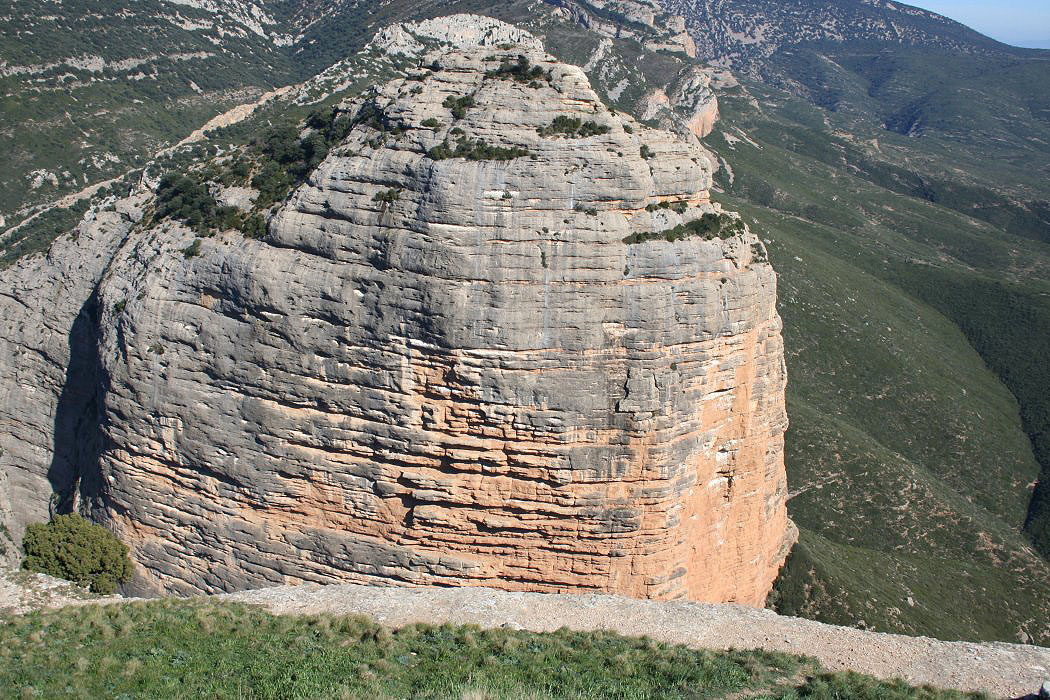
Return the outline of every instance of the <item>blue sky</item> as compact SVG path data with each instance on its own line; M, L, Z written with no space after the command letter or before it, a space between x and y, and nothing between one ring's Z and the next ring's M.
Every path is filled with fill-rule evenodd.
M998 40L1015 45L1050 48L1050 0L903 0L909 4L925 8L952 18Z

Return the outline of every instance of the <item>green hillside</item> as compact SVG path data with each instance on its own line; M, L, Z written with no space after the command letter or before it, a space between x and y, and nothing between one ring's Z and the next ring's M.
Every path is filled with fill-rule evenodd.
M0 214L15 224L19 208L42 203L141 166L154 151L184 136L211 117L236 104L250 102L270 87L290 83L291 65L270 35L260 35L231 18L192 7L155 0L63 0L60 12L46 0L0 1L0 148L7 156L0 164Z
M780 302L788 357L790 429L787 442L791 513L803 534L770 602L780 611L846 624L948 637L1050 640L1050 565L1033 551L1021 531L1039 469L1011 385L1036 387L1046 380L1041 363L1026 360L1046 356L1050 332L1038 332L1050 309L1047 279L1050 245L1002 232L983 221L885 187L870 172L884 162L879 150L922 149L925 143L881 131L879 149L867 142L855 119L833 115L785 93L750 83L722 94L723 121L708 142L731 166L718 175L726 204L742 211L771 242L770 255L780 275Z

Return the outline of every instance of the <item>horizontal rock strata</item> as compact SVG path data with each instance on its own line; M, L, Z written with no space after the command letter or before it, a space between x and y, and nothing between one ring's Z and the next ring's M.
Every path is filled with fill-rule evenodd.
M653 235L720 211L708 198L712 161L694 138L648 128L603 106L580 69L556 63L528 36L517 45L431 55L420 70L342 108L357 125L279 212L262 241L227 233L200 241L199 256L185 253L195 235L177 223L138 225L148 201L142 194L90 214L74 236L2 272L0 348L0 520L18 537L25 523L77 505L107 523L132 547L140 591L224 591L297 581L494 586L513 590L614 592L642 597L762 603L793 536L786 514L783 451L785 374L773 274L760 241L742 227L669 241Z
M773 273L755 236L626 244L631 233L666 229L717 209L708 199L711 162L699 143L645 127L603 106L580 69L556 63L533 46L431 56L412 79L395 81L346 108L359 123L277 216L263 242L228 236L204 240L197 258L179 253L191 238L178 228L158 228L125 249L102 288L101 352L108 382L104 405L104 515L132 549L147 585L178 592L228 590L296 580L489 586L538 591L612 591L634 596L762 603L783 559L788 536L783 455L785 373ZM551 132L558 117L594 123L587 135ZM471 158L435 155L435 146L474 148Z

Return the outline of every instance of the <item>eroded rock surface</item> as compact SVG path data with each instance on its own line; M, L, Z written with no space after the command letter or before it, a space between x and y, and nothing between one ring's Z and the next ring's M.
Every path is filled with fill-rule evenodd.
M96 355L98 302L94 292L113 256L142 215L141 207L149 195L143 192L115 204L110 211L90 212L72 236L57 240L47 255L24 258L0 273L0 521L17 545L27 522L46 521L55 508L70 507L79 491L82 460L93 460L99 366Z
M616 592L634 596L762 603L790 543L783 458L785 376L774 274L755 235L626 244L628 234L666 229L717 209L708 199L711 159L699 144L612 113L597 99L581 69L556 63L533 46L429 56L416 79L397 80L347 108L360 123L275 218L264 241L249 241L233 235L204 240L197 258L181 254L193 236L179 227L157 227L124 246L101 289L100 356L108 381L104 402L101 515L132 548L146 587L181 592L227 590L291 581L482 585L516 590ZM558 116L593 123L596 136L541 134ZM463 138L480 160L425 155L444 141L452 152ZM514 79L519 54L543 75ZM449 101L468 97L457 119Z

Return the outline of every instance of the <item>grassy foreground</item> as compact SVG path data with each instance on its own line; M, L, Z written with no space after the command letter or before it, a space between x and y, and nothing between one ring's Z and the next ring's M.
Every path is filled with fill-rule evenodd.
M756 651L704 651L601 632L586 633L564 630L543 634L512 630L482 630L476 626L414 625L392 631L365 618L324 616L308 617L276 616L251 606L170 599L145 603L75 607L0 618L0 697L21 698L478 698L716 698L720 697L922 699L980 697L880 682L853 674L823 674L815 661L802 657Z

